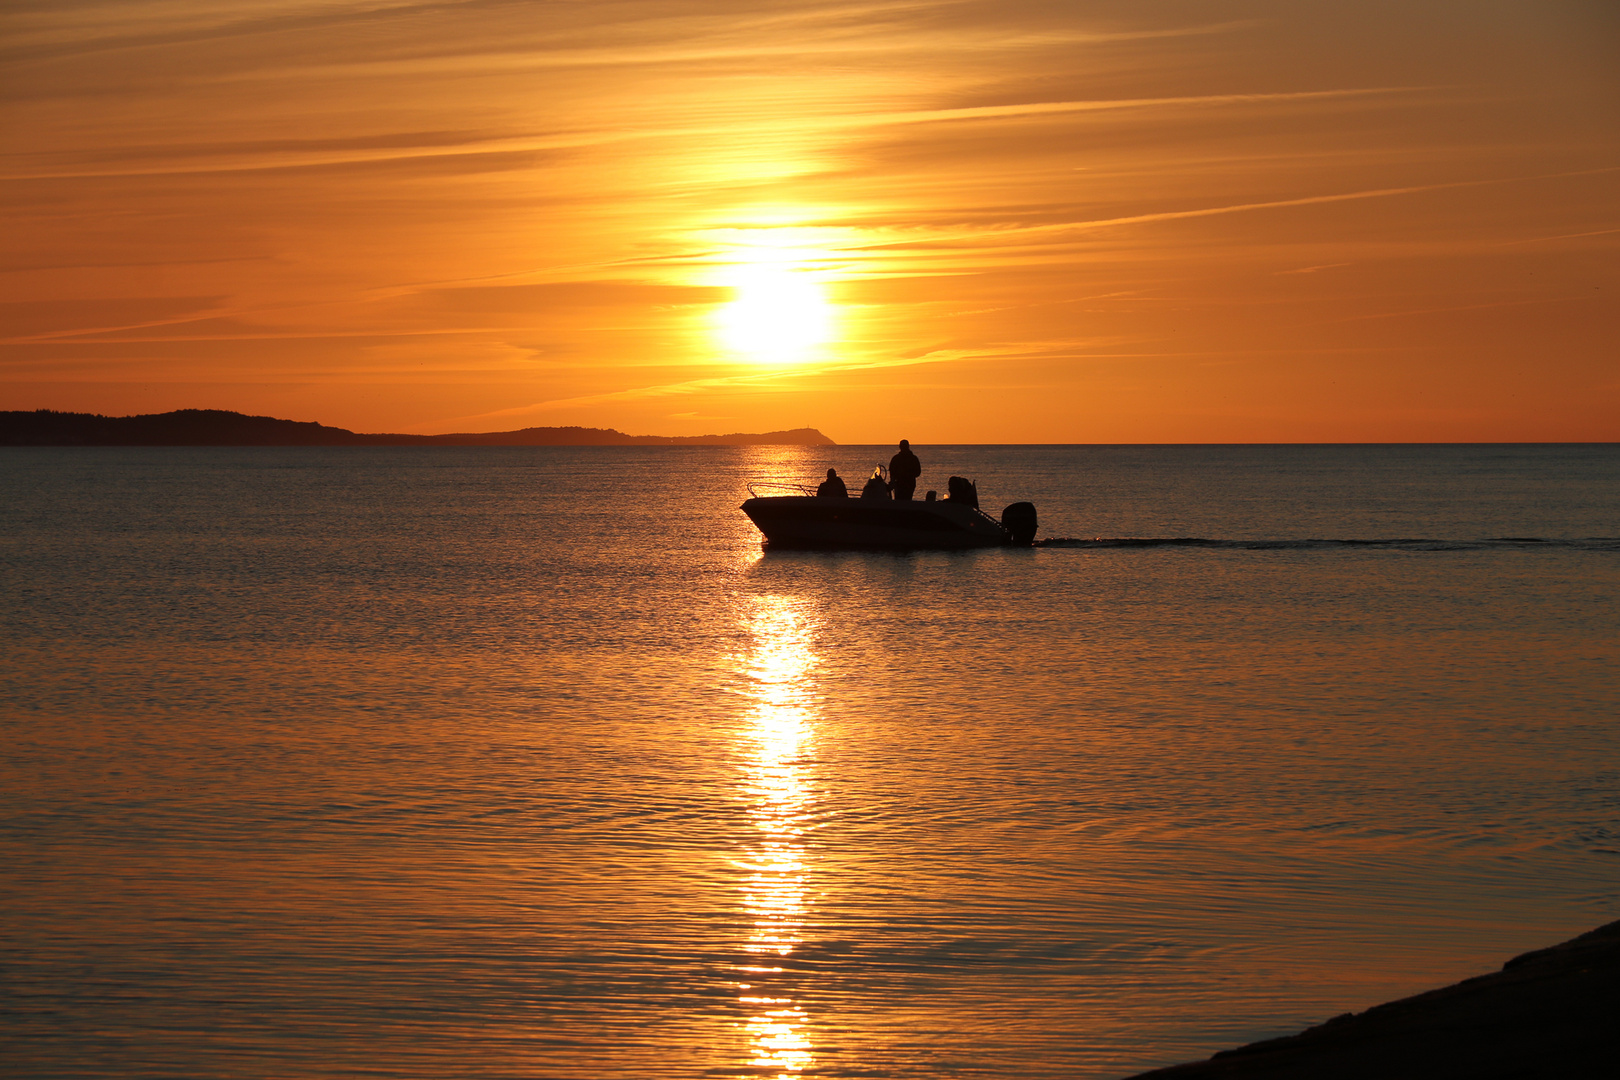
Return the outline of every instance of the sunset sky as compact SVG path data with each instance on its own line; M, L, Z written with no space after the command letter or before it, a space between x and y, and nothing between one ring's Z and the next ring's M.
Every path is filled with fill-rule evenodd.
M814 426L842 443L1620 440L1620 5L1608 0L1041 0L852 2L675 0L368 0L9 0L0 16L4 134L0 408L133 413L208 406L375 431L435 433L573 424L672 435Z

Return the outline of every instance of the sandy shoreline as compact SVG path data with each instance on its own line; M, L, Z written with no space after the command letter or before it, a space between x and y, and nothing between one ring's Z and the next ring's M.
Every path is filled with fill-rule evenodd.
M1500 971L1340 1017L1300 1033L1216 1053L1211 1059L1145 1072L1130 1080L1295 1080L1458 1078L1494 1080L1615 1075L1620 1054L1620 927L1619 920L1555 946L1510 959Z

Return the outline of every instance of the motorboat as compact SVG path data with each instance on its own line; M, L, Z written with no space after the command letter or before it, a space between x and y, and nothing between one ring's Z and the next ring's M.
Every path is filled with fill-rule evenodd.
M952 477L950 497L915 500L893 500L876 471L864 494L855 497L818 495L809 485L775 481L753 481L748 486L750 497L739 507L759 529L770 549L961 549L1031 545L1038 524L1034 505L1025 501L1007 506L999 522L979 509L975 485L963 478Z

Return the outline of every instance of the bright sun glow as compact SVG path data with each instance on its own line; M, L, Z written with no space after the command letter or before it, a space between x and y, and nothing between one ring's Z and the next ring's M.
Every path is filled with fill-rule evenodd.
M718 314L720 338L728 348L758 363L779 364L799 363L812 358L833 336L833 308L816 276L783 253L767 252L733 267L725 282L734 289L734 298Z

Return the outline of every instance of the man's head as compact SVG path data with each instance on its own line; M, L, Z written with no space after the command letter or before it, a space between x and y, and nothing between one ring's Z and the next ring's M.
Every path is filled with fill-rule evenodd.
M836 470L833 468L828 468L826 475L827 479L831 479L836 477Z
M905 439L901 439L899 443L899 448L902 450L909 450L909 441Z

